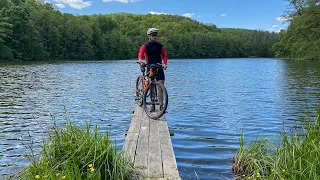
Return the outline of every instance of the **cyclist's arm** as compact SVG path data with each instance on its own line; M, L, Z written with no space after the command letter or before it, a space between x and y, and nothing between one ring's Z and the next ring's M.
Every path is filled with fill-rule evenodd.
M166 49L165 51L164 47L161 48L161 52L163 59L163 64L167 65L168 57L167 56Z
M146 63L148 63L148 59L146 57L146 46L144 45L142 45L139 51L138 58L138 62L141 63L142 61L143 55L145 57L146 61Z
M168 59L166 51L164 48L164 47L161 48L161 52L163 59L163 65L162 65L164 70L168 69L167 68L167 63Z

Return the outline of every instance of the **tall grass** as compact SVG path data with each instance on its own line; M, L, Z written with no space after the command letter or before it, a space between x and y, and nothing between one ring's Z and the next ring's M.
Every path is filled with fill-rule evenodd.
M281 143L273 147L271 142L264 138L261 138L251 142L247 148L244 147L244 139L242 134L240 141L240 148L233 158L233 164L232 169L236 179L296 179L320 179L320 111L314 121L306 121L303 126L302 134L301 131L290 134L285 133L281 134Z
M82 129L73 124L70 120L67 120L67 124L63 127L58 127L55 125L53 130L48 133L46 143L44 142L41 150L39 156L35 156L32 152L29 157L30 161L30 165L17 176L15 178L26 180L35 179L66 179L79 180L83 179L88 180L98 179L117 180L124 180L129 179L133 171L132 165L126 161L122 154L117 154L115 144L109 138L108 134L104 135L100 134L97 125L92 132L90 125L86 124L86 128Z

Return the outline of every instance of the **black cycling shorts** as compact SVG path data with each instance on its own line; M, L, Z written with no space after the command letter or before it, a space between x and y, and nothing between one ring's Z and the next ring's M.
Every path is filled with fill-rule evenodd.
M159 70L158 71L158 72L156 76L156 80L165 80L165 76L164 71L165 70L161 69Z
M159 69L156 75L155 74L156 80L163 80L164 81L165 80L165 76L164 71L163 69ZM147 68L147 72L149 72L149 68Z

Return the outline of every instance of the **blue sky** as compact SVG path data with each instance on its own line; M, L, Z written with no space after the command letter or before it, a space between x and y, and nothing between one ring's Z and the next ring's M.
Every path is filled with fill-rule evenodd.
M280 18L284 13L287 8L288 4L286 0L94 0L90 1L84 0L48 0L46 1L56 5L57 9L64 13L71 13L76 15L91 14L106 14L124 12L138 14L146 14L151 13L156 14L160 13L180 15L189 17L203 23L213 23L219 28L225 27L232 28L259 29L258 30L278 31L281 29L286 29L287 25L283 23L282 19Z

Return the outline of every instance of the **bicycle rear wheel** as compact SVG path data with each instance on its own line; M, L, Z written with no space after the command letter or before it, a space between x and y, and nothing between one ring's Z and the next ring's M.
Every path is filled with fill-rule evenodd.
M137 104L141 107L143 104L143 82L141 78L143 76L138 76L136 80L136 93L135 100Z
M149 117L153 119L157 119L161 117L166 111L168 103L168 96L167 91L164 85L158 82L152 82L147 88L143 96L143 107L146 113Z

